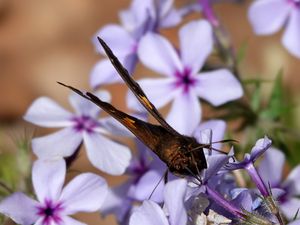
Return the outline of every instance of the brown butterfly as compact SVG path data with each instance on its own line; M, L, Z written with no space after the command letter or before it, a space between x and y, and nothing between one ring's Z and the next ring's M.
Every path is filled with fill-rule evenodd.
M111 62L120 75L139 101L150 114L158 121L160 125L155 125L141 120L135 117L129 115L117 109L109 103L103 101L96 96L89 92L83 93L74 87L58 82L60 84L71 89L72 90L83 97L94 103L121 123L128 129L149 148L164 162L165 162L170 172L178 176L184 176L189 175L195 177L200 174L202 170L207 168L206 159L203 150L204 147L210 147L207 145L198 143L195 138L183 135L174 130L163 118L156 108L148 99L144 92L139 85L139 84L132 79L128 72L113 53L112 51L102 39L98 37L98 39L105 51Z

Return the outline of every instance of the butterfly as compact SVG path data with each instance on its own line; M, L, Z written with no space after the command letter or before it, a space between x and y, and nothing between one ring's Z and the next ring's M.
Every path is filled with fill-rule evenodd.
M129 130L159 157L166 165L171 173L178 176L188 176L197 177L203 170L207 168L207 164L203 148L209 148L208 144L201 144L193 137L183 135L178 132L167 123L159 112L151 102L137 82L133 80L133 79L106 43L102 39L98 37L98 39L115 69L143 106L157 121L159 125L152 124L141 120L117 109L109 103L103 101L93 94L89 92L84 93L74 87L58 82L60 84L70 89L95 104L126 127Z

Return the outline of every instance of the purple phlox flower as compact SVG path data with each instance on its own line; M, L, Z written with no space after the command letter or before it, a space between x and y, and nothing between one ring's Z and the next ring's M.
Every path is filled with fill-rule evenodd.
M122 25L112 24L107 25L100 29L94 36L92 40L97 51L104 55L104 52L99 43L97 36L101 37L113 50L115 54L119 59L131 75L135 68L137 61L137 50L141 37L148 32L155 32L161 28L174 26L180 22L181 18L178 12L173 8L173 0L134 0L128 10L121 11L120 16ZM104 59L99 61L92 70L90 77L90 83L93 88L96 88L101 85L108 84L122 81L108 59Z
M258 140L257 141L255 145L252 149L250 153L246 153L243 160L239 162L240 161L235 160L231 160L231 161L227 166L226 164L226 168L230 170L245 169L251 164L253 165L254 162L269 149L272 143L272 142L266 135L265 137Z
M266 197L270 195L268 188L263 182L260 175L259 174L254 166L255 161L269 149L272 143L272 142L266 135L265 137L258 140L255 145L252 149L250 153L251 154L245 154L244 159L244 160L240 162L232 159L231 162L226 165L226 169L230 170L245 169L251 177L251 178L256 185L256 186L264 197Z
M294 221L293 221L287 224L290 225L300 225L300 220L296 220Z
M271 149L267 151L258 169L259 173L264 181L266 185L271 187L273 196L278 200L279 206L283 213L289 220L293 219L297 212L300 208L300 201L299 197L300 193L300 166L295 167L283 182L282 175L285 161L285 157L283 153L275 148L271 148Z
M34 101L27 111L24 117L25 120L34 124L45 127L57 127L62 129L52 134L32 139L32 148L35 154L40 158L46 159L60 157L68 157L74 154L79 145L83 142L86 148L88 158L93 166L107 173L114 175L118 175L122 174L130 163L131 155L129 148L111 140L106 135L110 134L129 135L129 132L120 124L110 117L98 118L100 112L100 108L75 93L70 96L70 102L76 113L71 113L63 108L50 98L42 97ZM110 101L110 96L107 91L102 91L97 94L103 101Z
M243 92L242 88L239 82L229 70L225 69L199 73L206 59L211 52L213 47L212 29L209 23L203 19L199 21L193 21L183 26L179 31L180 49L179 54L167 39L158 34L148 33L141 39L138 50L138 55L143 64L155 71L165 76L164 78L151 79L151 78L139 80L139 83L149 98L158 109L173 100L172 106L168 115L167 120L175 129L184 134L191 135L200 121L201 117L201 110L198 98L203 98L215 106L217 106L238 98L242 96ZM140 109L137 100L130 94L128 100L128 106L134 109Z
M63 224L74 225L84 225L84 224L68 216L80 212L94 212L100 209L101 206L107 193L107 185L105 180L101 177L95 174L89 173L84 173L79 175L72 180L63 188L62 187L65 179L66 171L66 165L64 160L60 159L61 160L37 160L34 164L32 170L32 180L35 193L37 197L37 201L30 198L20 192L14 193L3 200L0 204L0 212L9 217L18 224L25 225L29 225L33 224L38 225L59 225Z
M150 198L153 201L159 203L163 202L163 196L164 182L163 178L166 167L161 160L148 149L139 141L137 140L138 155L132 159L130 165L127 169L126 174L130 177L126 182L118 186L111 189L106 199L107 204L103 204L101 211L104 215L115 214L119 223L125 224L131 213L133 206L134 202L141 202Z
M286 27L282 39L282 43L288 51L296 57L300 58L300 2L297 0L259 0L254 2L251 6L249 10L249 19L251 23L256 34L261 35L267 35L272 34L280 30L284 26Z
M156 203L150 200L144 201L142 205L134 211L130 218L129 224L132 225L141 225L139 224L148 225L185 225L187 222L187 215L186 210L184 206L184 201L186 190L187 184L186 180L182 179L178 179L173 181L168 182L164 190L164 197L165 211Z

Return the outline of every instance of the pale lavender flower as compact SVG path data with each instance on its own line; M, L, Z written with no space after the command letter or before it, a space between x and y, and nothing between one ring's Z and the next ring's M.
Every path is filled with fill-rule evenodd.
M261 35L269 35L274 33L280 30L284 26L286 27L282 38L282 42L289 52L300 59L300 4L299 0L256 0L251 6L249 10L249 19L251 23L256 34Z
M66 171L66 165L64 159L59 160L51 161L38 160L33 164L32 173L32 180L35 193L37 197L37 201L30 198L20 192L14 193L3 200L0 204L0 212L9 217L18 224L25 225L29 225L33 224L38 225L59 225L63 224L74 225L85 225L69 216L79 212L95 212L101 207L107 192L107 185L105 180L101 177L95 174L89 173L84 173L79 175L72 180L63 189L62 187L65 179Z
M174 26L181 21L181 16L173 6L173 0L133 0L133 1L129 9L121 11L120 16L122 25L112 24L107 25L99 30L94 36L92 40L97 51L104 55L104 52L97 38L99 36L112 48L115 54L129 72L130 74L134 71L137 61L137 50L141 37L148 32L155 32L161 28ZM108 59L104 59L99 61L92 70L90 77L90 83L93 88L96 88L101 85L108 84L122 81L118 75Z
M70 104L75 108L75 113L71 113L63 108L50 98L42 97L34 101L24 116L25 120L40 126L53 128L54 127L63 128L63 129L46 136L35 138L32 141L32 147L35 154L40 158L46 159L60 157L67 157L73 155L82 142L85 144L87 155L90 161L96 168L113 175L118 175L122 174L130 163L131 155L129 148L111 140L104 135L113 134L128 135L128 131L111 117L99 118L100 109L92 103L75 94L70 95ZM109 92L101 91L98 96L105 101L110 101Z
M266 185L271 187L273 192L275 191L278 203L280 208L285 216L289 219L293 219L297 212L300 208L300 166L295 167L284 181L282 180L284 164L285 162L285 157L283 153L275 148L271 148L266 152L265 156L260 165L258 169L259 173L262 177ZM276 191L277 189L282 191Z
M184 205L184 201L187 185L186 180L182 179L171 181L167 183L164 192L164 200L166 211L163 210L158 204L154 202L149 200L143 202L142 206L141 206L135 210L130 218L129 225L141 225L139 224L148 225L179 225L177 224L184 225L187 223L187 215L186 210Z
M242 96L243 92L242 88L239 82L229 70L225 69L199 73L199 71L204 64L205 60L211 52L213 47L212 28L208 22L203 20L191 22L182 27L179 32L180 46L180 53L178 54L176 50L167 39L157 34L149 33L142 38L138 50L138 55L143 64L157 72L167 77L164 78L150 79L145 79L138 81L142 88L157 108L160 108L173 100L172 106L166 120L176 129L184 134L191 135L199 123L201 118L201 109L199 103L198 98L202 98L216 106L238 98ZM132 95L128 98L128 103L131 108L139 109L137 102Z

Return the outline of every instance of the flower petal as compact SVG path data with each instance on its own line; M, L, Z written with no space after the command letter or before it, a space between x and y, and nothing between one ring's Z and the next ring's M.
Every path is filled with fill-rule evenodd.
M65 160L61 159L59 160L36 160L33 165L32 174L32 180L34 189L37 197L40 202L43 203L47 200L56 200L60 197L62 187L65 179L66 171L66 165Z
M261 155L265 153L265 151L269 149L272 144L272 142L266 135L265 137L258 140L257 141L254 147L252 148L251 153L251 159L249 159L253 162L255 162Z
M71 104L75 110L78 115L82 115L89 116L96 119L101 109L98 106L86 99L76 93L72 93L69 97L69 100ZM111 96L109 92L107 91L99 91L93 94L95 95L103 101L108 102L110 102L111 98Z
M99 210L104 201L106 197L107 191L108 189L106 181L101 177L95 174L89 173L84 173L77 176L72 180L68 184L63 190L61 195L60 200L63 204L65 215L69 215L73 214L77 212L93 212Z
M187 94L177 95L172 104L172 106L169 113L167 117L167 121L174 129L183 134L187 135L191 135L199 123L201 119L201 110L200 106L199 101L196 95L190 91L191 92Z
M265 154L264 157L259 166L258 171L260 175L264 181L267 186L276 187L280 185L282 177L283 167L285 162L285 158L284 154L280 151L274 148L270 148ZM276 170L274 170L274 165L276 165Z
M84 141L86 145L87 154L89 159L94 166L99 169L107 173L114 175L120 175L124 173L130 162L131 158L131 154L129 148L123 145L117 143L105 137L95 133L88 134L84 132Z
M243 91L242 87L240 83L230 71L225 69L221 69L210 72L201 73L194 78L197 79L197 83L195 87L197 94L202 98L208 101L214 106L218 106L230 101L235 100L239 98L243 95Z
M195 129L194 134L193 136L197 139L199 143L204 143L202 142L201 141L201 131L209 129L212 130L212 134L211 141L213 142L217 142L223 140L226 129L226 123L222 120L210 120L202 123ZM221 143L214 143L213 146L216 149L221 149ZM210 144L209 142L208 144Z
M202 67L206 59L212 51L213 47L213 37L212 28L210 24L205 20L200 20L198 21L194 21L190 22L182 27L179 32L181 58L183 62L184 66L185 66L191 69L191 74L197 74Z
M162 17L159 22L159 27L163 28L167 28L172 27L177 25L182 21L182 17L180 12L178 10L174 9L170 9L167 14Z
M183 69L182 65L178 56L174 48L168 40L160 35L152 33L147 33L141 40L138 49L138 56L142 63L151 69L163 75L172 76L174 75L176 71L182 71Z
M34 138L32 141L32 148L34 153L40 158L45 159L54 158L67 157L72 155L76 150L82 141L82 135L80 132L76 132L73 128L66 128L56 132L42 137Z
M184 206L184 200L186 192L187 186L187 181L184 179L176 179L178 180L171 181L166 184L164 192L165 203L169 214L169 217L170 225L185 224L187 223L187 215L186 210Z
M300 11L297 7L297 9L294 9L291 14L289 20L287 24L287 27L284 33L282 41L283 45L287 48L290 53L299 58L300 58L300 44L299 39L300 41Z
M151 201L144 201L142 205L134 211L130 218L129 223L129 225L142 225L140 224L147 225L169 225L168 221L162 209L155 203Z
M96 64L93 68L90 75L90 84L93 89L95 89L99 87L100 86L109 84L122 82L122 80L120 76L119 76L111 63L108 59L104 59L96 63Z
M273 34L274 33L278 31L284 24L286 20L289 13L290 7L288 2L283 0L256 0L250 7L248 15L251 24L256 34L263 35Z
M285 216L289 220L293 219L297 213L300 207L300 199L298 198L292 198L290 199L284 203L280 205L280 207L282 211ZM299 214L298 217L299 219Z
M144 174L134 186L132 185L129 191L128 196L134 199L140 201L147 200L152 200L159 203L164 201L163 200L163 192L164 184L162 179L163 175L163 174L158 171L154 170L150 170Z
M0 204L0 213L1 213L10 218L15 222L19 224L26 225L30 225L34 223L37 219L36 209L35 207L38 203L35 201L29 198L25 195L23 193L17 192L2 200Z
M300 165L298 165L292 170L285 181L284 180L283 186L288 186L288 191L289 189L290 194L297 196L299 196L300 194L300 182L299 184L300 178Z
M155 106L157 108L163 107L164 106L173 99L177 92L173 85L174 80L171 78L159 78L155 79L143 79L138 81L139 84L149 99ZM129 92L127 100L128 106L132 109L139 110L141 107L141 105L132 92Z
M84 223L83 223L72 218L67 216L65 216L61 218L64 224L69 225L88 225Z
M130 137L134 137L134 136L128 129L115 119L109 116L110 117L101 118L99 121L100 125L99 127L109 133L114 135L121 136ZM98 131L97 127L95 130Z
M40 97L33 102L27 111L24 117L23 118L27 121L40 126L49 127L61 127L70 126L72 123L70 119L73 115L71 113L67 111L50 98L46 97Z
M135 41L131 36L128 31L125 30L122 26L114 24L110 24L105 26L98 31L94 36L92 40L98 52L104 54L104 51L99 42L97 38L98 37L102 38L110 47L113 51L116 56L121 58L127 56L125 55L131 54L134 49L135 43Z
M300 220L295 220L293 221L287 224L290 225L300 225Z

